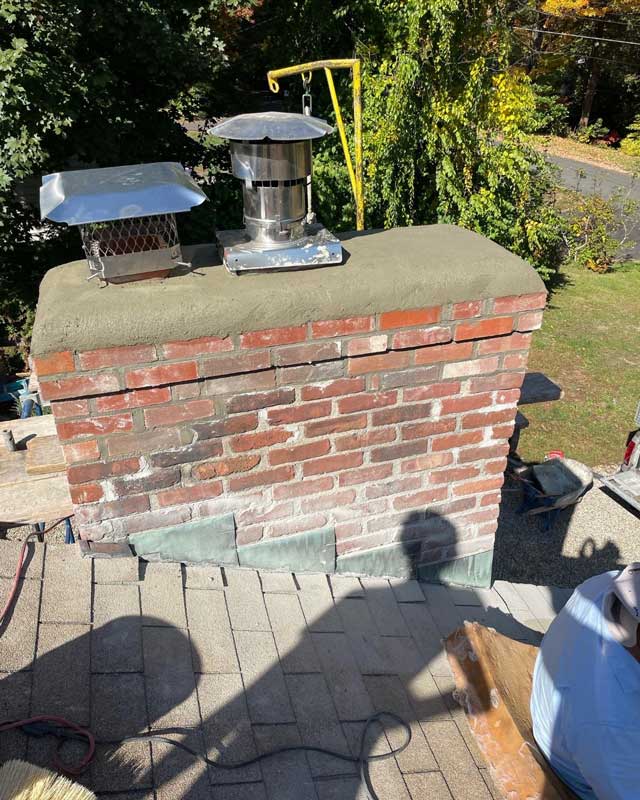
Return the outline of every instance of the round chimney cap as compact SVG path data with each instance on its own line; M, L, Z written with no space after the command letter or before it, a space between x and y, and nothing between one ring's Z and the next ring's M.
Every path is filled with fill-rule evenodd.
M323 120L318 118L297 113L275 112L261 112L238 115L220 122L209 129L209 133L229 140L248 141L298 141L319 138L334 131L333 127Z

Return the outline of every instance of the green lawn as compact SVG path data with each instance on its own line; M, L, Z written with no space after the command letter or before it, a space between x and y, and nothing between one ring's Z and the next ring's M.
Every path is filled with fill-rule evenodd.
M608 274L600 275L573 266L565 271L565 284L552 294L541 331L535 332L529 363L529 370L543 372L562 386L565 395L561 401L523 407L531 426L522 433L519 450L522 458L540 460L550 449L563 449L566 454L592 466L617 463L621 460L627 433L632 429L634 412L640 397L640 263L618 265Z

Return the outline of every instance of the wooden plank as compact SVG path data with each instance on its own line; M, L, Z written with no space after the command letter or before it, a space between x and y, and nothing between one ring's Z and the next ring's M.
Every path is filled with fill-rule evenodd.
M66 467L62 448L57 437L58 436L42 436L38 435L29 441L27 445L26 462L26 472L30 475L48 474L64 471Z
M32 417L25 419L14 419L4 420L0 422L0 429L12 430L15 442L18 447L25 447L28 440L36 435L41 436L56 436L56 430L54 416L50 414L37 417Z
M25 467L26 451L17 451L13 452L3 451L0 455L0 486L11 486L20 481L25 479L26 472Z
M6 486L0 487L0 526L13 526L31 524L44 521L48 523L73 515L73 508L65 474L60 473L55 475L43 476Z

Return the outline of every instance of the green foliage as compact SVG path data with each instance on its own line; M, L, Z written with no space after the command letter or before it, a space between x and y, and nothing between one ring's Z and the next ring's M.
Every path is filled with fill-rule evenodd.
M527 76L509 69L509 26L504 3L493 0L412 0L399 4L378 0L372 4L388 21L389 40L377 50L361 48L365 60L364 85L367 200L369 224L389 226L441 222L459 224L486 235L531 261L547 277L557 264L561 240L561 222L545 198L553 186L545 159L525 144L523 133L534 128L534 94Z
M587 144L604 136L608 133L608 128L603 123L602 118L598 118L591 124L581 127L570 133L570 138L574 138L575 140L584 144Z
M620 147L626 154L634 156L640 156L640 115L638 115L628 127L628 134L621 142Z
M37 191L41 174L82 166L100 166L175 159L190 167L205 162L208 151L186 134L178 121L197 112L204 87L225 67L225 41L232 40L240 16L252 8L253 0L162 0L152 3L143 0L0 0L0 331L26 350L39 282L46 269L81 255L78 231L41 223L38 217Z
M533 124L535 133L539 133L555 135L563 135L567 134L569 110L566 104L561 103L554 87L542 84L533 84L535 96L535 110Z

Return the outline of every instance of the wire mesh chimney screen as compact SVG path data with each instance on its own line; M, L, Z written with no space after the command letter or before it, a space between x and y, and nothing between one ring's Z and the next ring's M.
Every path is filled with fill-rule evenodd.
M83 224L79 226L84 250L92 274L107 280L111 277L145 271L149 253L154 253L155 269L165 266L172 267L181 256L175 214L162 214L150 216L129 218L104 222Z

